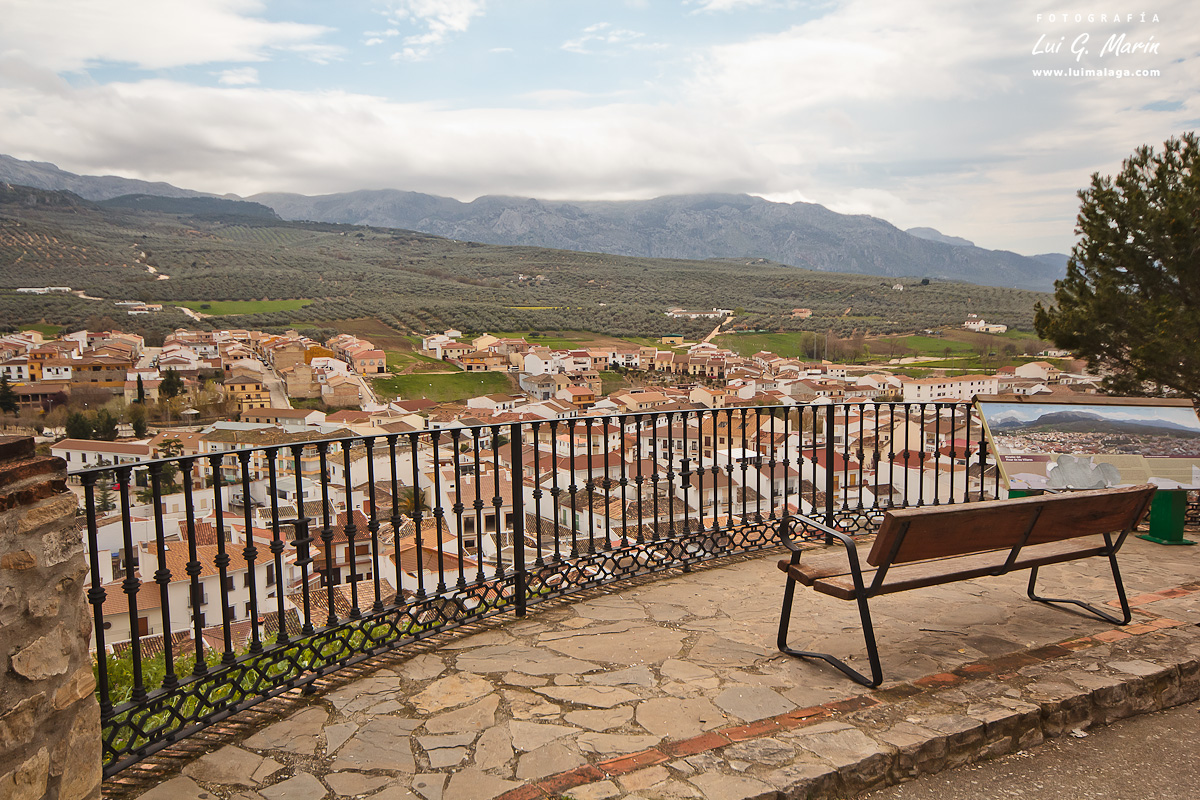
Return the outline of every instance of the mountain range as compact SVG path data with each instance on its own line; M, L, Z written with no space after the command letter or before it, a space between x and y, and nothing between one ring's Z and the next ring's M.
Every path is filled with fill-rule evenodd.
M1022 431L1051 430L1084 433L1120 433L1132 435L1175 435L1190 438L1200 437L1200 431L1166 420L1140 420L1116 419L1099 414L1080 410L1069 410L1042 414L1035 420L1026 422L1003 414L991 420L992 429L998 431Z
M555 201L487 195L468 202L416 192L393 190L365 190L318 196L266 192L246 199L271 209L283 219L408 229L455 239L490 244L532 246L643 257L694 259L729 258L761 259L820 271L964 281L981 284L1049 291L1065 271L1066 255L1056 254L1030 257L1007 251L988 250L929 228L902 230L881 219L865 215L843 215L815 203L777 203L746 194L691 194L636 201ZM23 161L0 154L0 181L45 189L68 190L88 200L107 200L130 194L181 198L218 197L177 187L113 176L78 176L43 162Z

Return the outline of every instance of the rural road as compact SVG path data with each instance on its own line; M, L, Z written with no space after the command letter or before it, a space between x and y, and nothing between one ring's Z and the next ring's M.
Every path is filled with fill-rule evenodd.
M701 342L708 342L718 334L723 325L727 323L732 317L727 317L720 321L716 326Z
M1171 800L1196 796L1200 781L1200 760L1195 755L1200 736L1200 703L1194 702L1164 711L1142 715L1107 726L1089 729L1078 739L1069 734L1028 750L986 762L932 775L866 795L868 800L960 800L964 798L1030 798L1064 800Z

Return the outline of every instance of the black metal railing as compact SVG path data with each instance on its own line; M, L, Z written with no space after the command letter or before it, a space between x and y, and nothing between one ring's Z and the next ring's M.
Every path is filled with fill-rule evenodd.
M853 533L871 532L888 507L935 505L995 497L1000 483L971 407L957 403L857 403L656 412L354 436L203 453L71 473L81 487L89 555L105 775L114 774L163 747L249 706L387 650L497 613L525 614L529 605L586 588L778 545L777 522L784 515L806 514Z

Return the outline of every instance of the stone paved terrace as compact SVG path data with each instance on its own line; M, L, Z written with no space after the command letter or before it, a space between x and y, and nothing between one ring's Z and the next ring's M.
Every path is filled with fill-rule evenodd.
M369 796L378 800L528 800L532 798L680 798L835 797L980 758L1022 749L1078 728L1196 698L1200 688L1200 547L1163 547L1130 537L1120 559L1135 610L1134 625L1123 628L1025 599L1026 573L892 595L872 603L887 682L878 691L865 690L823 664L803 663L776 653L774 639L783 584L777 554L738 560L532 609L527 619L498 619L415 652L385 656L316 694L271 700L220 730L194 738L105 784L106 796L167 800L216 797L244 800L310 800ZM863 652L855 606L801 589L798 594L792 644L840 654ZM1043 569L1042 589L1099 602L1114 597L1105 561L1095 560Z

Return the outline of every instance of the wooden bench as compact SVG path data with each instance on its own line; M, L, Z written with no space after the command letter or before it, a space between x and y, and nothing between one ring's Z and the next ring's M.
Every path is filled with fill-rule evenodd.
M824 660L864 686L876 687L883 678L867 601L879 595L1031 569L1027 595L1038 602L1075 604L1118 626L1128 623L1131 616L1116 558L1120 546L1145 513L1156 487L1142 486L996 501L888 510L863 567L852 537L804 516L785 517L780 524L780 537L793 554L778 564L787 576L778 635L778 649L791 656ZM829 596L858 603L871 672L869 679L833 655L788 648L787 637L795 589L797 582ZM1041 597L1034 593L1039 567L1091 557L1108 558L1123 616L1119 618L1079 600ZM797 524L820 531L844 544L845 551L801 561L801 548L791 534Z

